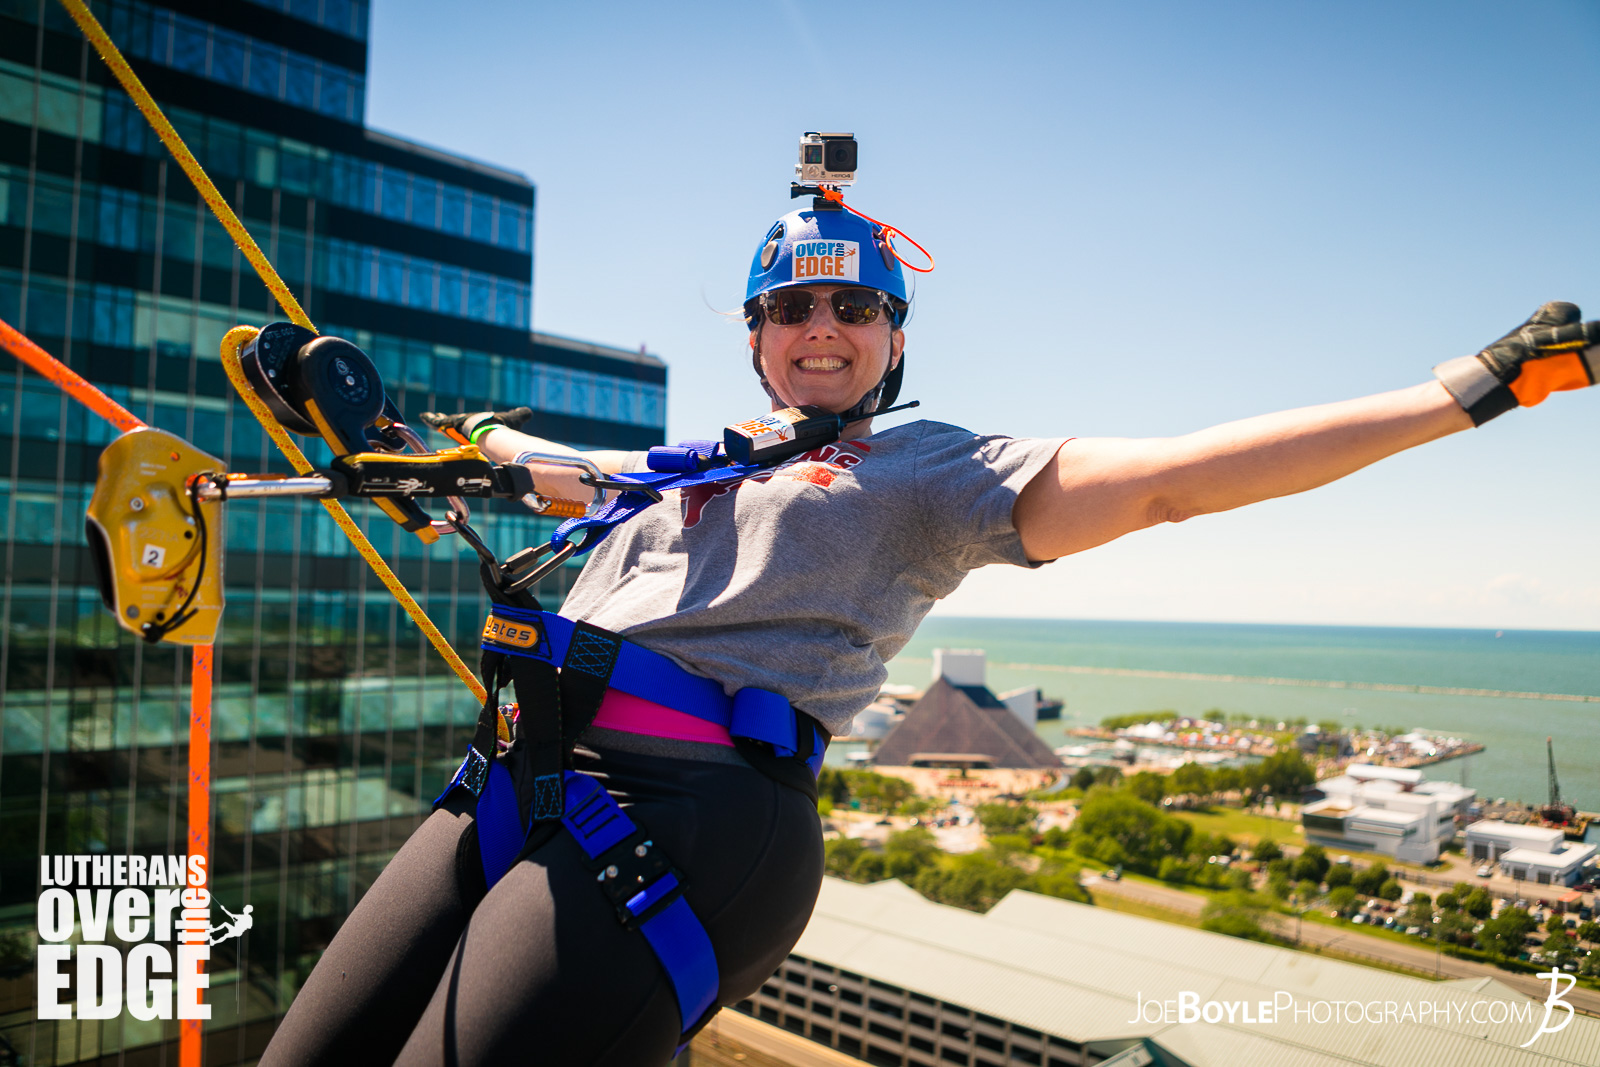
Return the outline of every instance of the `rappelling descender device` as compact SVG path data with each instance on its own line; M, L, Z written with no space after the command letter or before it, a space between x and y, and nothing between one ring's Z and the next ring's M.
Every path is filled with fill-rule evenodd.
M395 522L429 545L445 534L460 534L481 555L489 551L468 525L467 498L516 498L536 512L565 519L601 509L607 492L597 487L589 504L540 495L526 466L494 464L470 443L431 452L388 397L373 361L355 344L285 322L274 322L240 342L238 330L224 340L223 360L236 356L248 386L285 430L322 439L334 454L330 464L301 475L230 474L222 462L169 432L149 427L132 430L110 443L100 457L98 479L85 524L103 599L121 626L152 642L200 644L212 641L223 609L221 504L230 499L293 496L321 499L359 497L369 499ZM606 481L590 461L570 456L541 455L538 462L576 467L588 478ZM450 507L445 520L434 520L417 499L444 497Z

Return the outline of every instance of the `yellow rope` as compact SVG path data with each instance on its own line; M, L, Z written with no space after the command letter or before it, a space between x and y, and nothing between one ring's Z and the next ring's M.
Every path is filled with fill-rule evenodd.
M356 525L338 500L326 499L319 501L381 581L385 585L450 667L482 703L486 698L486 690ZM305 474L314 469L301 451L255 393L244 376L239 354L240 348L260 332L254 327L240 326L232 329L224 336L221 346L222 363L236 390L298 473Z
M61 0L62 4L140 110L291 321L315 333L315 326L147 91L83 0ZM487 697L485 689L338 502L324 499L321 503L360 554L455 673L481 702ZM258 332L249 327L237 327L225 336L222 346L223 363L237 392L298 473L305 474L313 467L247 383L239 366L238 348Z

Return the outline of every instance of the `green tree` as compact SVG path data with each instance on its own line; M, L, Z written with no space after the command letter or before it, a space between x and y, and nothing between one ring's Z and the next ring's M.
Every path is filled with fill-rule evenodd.
M1096 780L1094 767L1085 766L1078 769L1073 775L1070 781L1073 788L1086 792L1095 784Z
M1069 831L1063 827L1056 825L1048 828L1043 835L1043 842L1046 847L1056 850L1066 849L1069 845L1071 836Z
M1329 866L1326 871L1325 880L1330 889L1351 885L1354 877L1354 871L1352 865L1347 863L1337 863Z
M1564 964L1571 961L1576 952L1576 943L1565 931L1561 930L1549 933L1543 944L1542 951L1547 959L1553 959L1556 963Z
M1024 804L987 803L976 805L975 814L986 835L1015 834L1028 832L1037 816L1036 810Z
M923 869L917 876L912 887L928 899L980 912L985 911L1007 893L1025 882L1028 876L1016 867L998 861L988 853L981 852L948 858L950 862Z
M834 768L824 766L818 776L818 788L819 800L824 797L830 799L835 806L847 805L850 795L849 785L842 771Z
M1450 889L1440 894L1436 902L1441 911L1451 911L1456 910L1459 906L1460 901L1456 890Z
M1578 973L1587 977L1600 978L1600 951L1592 951L1579 963Z
M1108 765L1097 769L1095 773L1095 784L1114 788L1121 784L1124 775L1120 768Z
M1391 902L1399 900L1404 891L1398 880L1390 877L1380 885L1377 895L1383 899Z
M1316 898L1320 892L1318 884L1308 880L1302 880L1295 883L1294 890L1295 895L1301 903L1306 903Z
M1590 944L1600 946L1600 922L1591 920L1580 923L1575 932L1577 938Z
M1139 799L1152 805L1159 804L1166 792L1167 780L1164 776L1152 772L1144 771L1125 779L1124 786Z
M1252 852L1253 858L1256 862L1267 863L1280 860L1283 856L1282 849L1270 838L1263 838L1257 842ZM1285 871L1286 876L1290 872Z
M857 838L842 837L825 842L825 872L840 877L847 877L855 861L865 850L865 844Z
M1379 895L1381 888L1390 877L1387 867L1379 861L1357 872L1351 883L1358 892L1368 897Z
M1544 929L1548 934L1552 934L1565 931L1565 927L1564 916L1558 913L1552 912L1547 919L1544 925Z
M1174 770L1169 779L1169 791L1175 795L1191 794L1198 796L1207 796L1211 791L1211 775L1205 766L1193 761L1182 764Z
M868 850L857 856L848 873L849 880L869 884L883 881L890 876L884 854Z
M1290 875L1297 880L1323 881L1328 875L1330 864L1324 849L1318 845L1307 845L1295 859Z
M1292 887L1287 875L1275 871L1267 878L1267 889L1275 897L1280 900L1287 900L1291 893Z
M1231 767L1218 767L1211 772L1211 788L1214 793L1221 794L1240 792L1245 788L1245 777L1242 769Z
M1092 903L1090 893L1080 884L1080 869L1074 866L1062 864L1045 864L1025 883L1025 887L1040 894L1087 904Z
M1435 929L1440 941L1465 944L1471 942L1475 922L1469 914L1459 909L1442 911Z
M886 813L895 811L915 793L912 786L904 780L864 770L847 770L842 772L852 796L859 800L863 809L871 812Z
M1208 902L1203 909L1200 924L1202 929L1248 939L1269 942L1273 940L1262 924L1267 908L1261 900L1253 894L1241 891L1232 891L1217 896Z
M1113 842L1129 864L1148 872L1156 870L1162 856L1186 856L1191 829L1188 823L1168 815L1124 791L1090 794L1082 804L1074 829L1076 835L1093 842ZM1099 844L1094 844L1090 853L1104 862L1113 862L1104 857Z
M1487 920L1493 911L1493 899L1485 888L1475 887L1461 902L1461 908L1476 920Z
M1253 784L1261 791L1279 797L1296 797L1316 781L1315 771L1297 750L1285 750L1273 754L1251 768Z
M1515 957L1521 952L1527 935L1537 928L1537 923L1527 911L1520 908L1513 907L1502 910L1500 915L1486 921L1476 935L1479 947L1491 954L1505 958Z
M1433 921L1433 914L1434 910L1429 895L1425 893L1416 893L1404 914L1404 920L1407 926L1419 926L1426 930L1431 928Z
M1343 917L1348 917L1355 910L1359 896L1354 888L1348 885L1344 885L1332 889L1328 895L1329 904Z
M922 869L938 863L941 852L931 831L922 827L916 827L890 834L885 844L884 859L888 877L897 878L910 885Z

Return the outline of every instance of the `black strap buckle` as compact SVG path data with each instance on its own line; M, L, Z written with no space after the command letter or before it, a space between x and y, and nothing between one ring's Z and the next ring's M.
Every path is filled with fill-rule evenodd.
M661 848L652 841L643 829L638 830L589 861L589 867L596 872L597 883L612 905L621 924L630 929L640 927L683 895L684 878L670 862ZM675 885L641 912L635 913L628 906L628 902L652 887L663 877L672 877Z

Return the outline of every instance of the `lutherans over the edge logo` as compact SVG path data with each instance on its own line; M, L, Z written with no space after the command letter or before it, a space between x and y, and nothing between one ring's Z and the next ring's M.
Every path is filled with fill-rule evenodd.
M860 275L859 243L854 241L822 240L806 240L795 243L792 250L793 280L830 278L845 281L859 281Z
M210 946L249 930L253 911L248 905L237 915L223 907L230 920L213 926L205 856L56 855L40 857L40 895L37 902L37 987L38 1019L115 1019L124 1009L137 1020L211 1018L211 1007L204 1003Z

